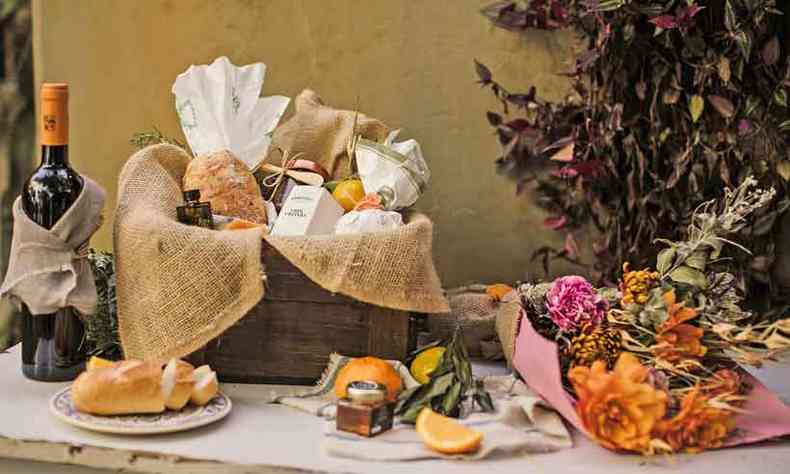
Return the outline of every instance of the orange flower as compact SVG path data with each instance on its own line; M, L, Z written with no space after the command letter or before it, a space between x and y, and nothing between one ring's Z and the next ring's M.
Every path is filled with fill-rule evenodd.
M657 285L660 276L658 272L653 272L647 269L636 271L631 271L629 262L623 263L623 277L620 285L620 289L623 295L620 303L623 308L631 304L636 304L643 305L648 302L650 290Z
M597 361L590 367L574 367L569 371L568 376L573 385L578 398L576 408L585 429L595 440L608 449L634 451L642 453L650 452L651 433L658 422L666 412L667 396L664 392L657 390L645 382L649 369L642 366L633 354L623 353L618 359L613 371L609 372L604 361Z
M708 404L708 398L703 395L698 386L685 395L681 403L681 408L675 417L669 420L662 420L657 424L655 434L669 444L675 452L682 450L691 453L697 453L707 449L717 448L721 446L724 440L735 428L735 424L733 412L713 407Z
M667 320L662 324L662 329L668 330L689 320L694 319L697 315L697 311L692 308L686 308L684 303L680 303L676 302L676 296L674 290L671 290L663 295L663 297L669 316Z
M677 303L674 289L664 294L664 298L669 317L658 329L656 340L657 344L651 348L654 355L669 362L677 362L687 358L700 357L706 355L707 349L701 342L704 331L700 328L685 322L697 317L697 311L692 308L686 308L684 303Z
M712 398L722 395L735 395L739 393L743 384L743 379L739 373L730 369L721 369L714 373L712 377L701 386L701 390L707 397Z

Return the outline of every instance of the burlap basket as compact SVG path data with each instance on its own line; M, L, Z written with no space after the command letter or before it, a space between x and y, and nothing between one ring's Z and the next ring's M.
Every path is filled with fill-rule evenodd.
M182 177L190 158L182 149L171 145L155 145L139 151L128 160L120 175L118 204L115 212L114 243L117 261L117 288L120 337L126 357L152 359L182 357L199 349L239 320L263 298L265 271L261 263L261 245L270 244L309 278L328 291L341 293L363 302L400 310L439 314L450 310L432 259L432 224L426 216L412 215L405 225L396 231L337 236L297 237L262 236L259 230L216 231L183 225L176 220L176 207L182 204L181 187Z
M493 360L502 359L502 348L497 337L495 322L496 317L502 305L486 292L487 285L476 284L446 290L450 308L450 312L446 314L436 315L427 319L426 326L432 340L446 340L451 338L456 327L460 325L463 330L464 342L471 357Z

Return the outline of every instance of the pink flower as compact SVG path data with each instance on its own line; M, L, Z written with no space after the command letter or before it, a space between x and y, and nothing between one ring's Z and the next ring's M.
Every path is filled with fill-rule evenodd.
M607 303L586 279L580 276L565 276L555 280L547 295L547 307L552 321L564 331L571 331L586 324L598 325L603 320L608 307Z

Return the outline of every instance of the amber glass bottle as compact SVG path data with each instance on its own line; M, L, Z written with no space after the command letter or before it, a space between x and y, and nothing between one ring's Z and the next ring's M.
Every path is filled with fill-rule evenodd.
M48 229L52 228L71 205L75 202L83 187L84 179L69 166L68 151L68 84L44 83L41 90L40 115L41 163L24 185L22 193L22 205L27 215L39 225ZM23 320L22 363L24 375L32 379L43 381L66 381L75 378L84 368L85 355L83 348L84 327L75 309L69 307L63 308L52 314L32 315L24 305L20 314Z

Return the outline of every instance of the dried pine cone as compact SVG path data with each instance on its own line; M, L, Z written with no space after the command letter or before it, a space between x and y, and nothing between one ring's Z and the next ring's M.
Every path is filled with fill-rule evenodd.
M606 327L599 326L592 329L588 326L578 335L572 338L570 346L568 350L573 365L590 367L596 360L605 360L609 368L613 367L622 350L622 340L620 331Z
M646 269L638 271L631 271L629 263L627 262L623 264L623 278L620 286L623 294L621 301L621 306L625 307L630 304L636 304L643 305L648 302L649 292L658 282L660 276L658 272L652 272Z

